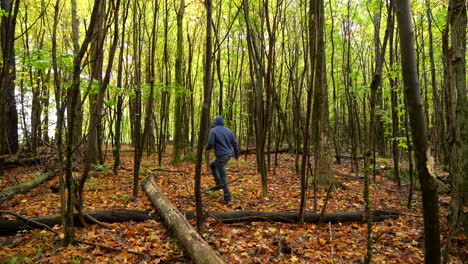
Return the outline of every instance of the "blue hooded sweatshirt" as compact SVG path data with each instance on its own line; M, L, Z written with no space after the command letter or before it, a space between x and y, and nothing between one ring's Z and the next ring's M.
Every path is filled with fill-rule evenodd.
M227 155L232 155L233 154L231 146L233 147L234 151L234 157L239 159L239 147L236 139L232 131L228 128L224 126L224 118L221 116L216 116L211 123L212 127L209 133L208 142L205 148L207 150L214 149L216 157Z

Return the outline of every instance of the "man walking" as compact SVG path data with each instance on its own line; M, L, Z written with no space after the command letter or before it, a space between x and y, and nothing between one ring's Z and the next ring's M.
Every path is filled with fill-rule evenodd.
M226 168L227 163L233 155L233 148L234 150L234 157L237 161L239 157L239 147L236 139L232 131L228 128L224 126L224 118L221 116L216 116L212 122L212 127L209 133L208 142L205 148L206 151L214 148L216 159L209 164L216 183L216 189L223 189L224 193L224 199L219 202L225 204L229 203L231 199L231 195L227 181Z

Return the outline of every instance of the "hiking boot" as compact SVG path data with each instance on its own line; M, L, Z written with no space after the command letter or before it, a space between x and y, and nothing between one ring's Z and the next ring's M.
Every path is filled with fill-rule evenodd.
M218 201L219 203L224 204L228 204L230 201L231 200L222 199Z

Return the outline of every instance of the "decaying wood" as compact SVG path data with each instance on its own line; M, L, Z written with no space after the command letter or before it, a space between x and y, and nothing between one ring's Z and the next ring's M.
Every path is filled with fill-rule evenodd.
M205 219L211 217L220 222L225 223L250 222L264 221L279 222L296 222L299 220L298 216L298 212L270 212L248 211L233 211L229 212L208 212L204 215ZM366 222L365 212L341 212L339 213L323 213L323 215L316 213L306 213L304 217L304 221L309 223L328 222L336 223L351 222ZM381 221L392 218L396 218L398 214L393 212L377 211L372 211L372 217L373 221ZM192 211L186 211L185 215L187 219L191 219L195 217L195 213Z
M61 236L60 232L57 231L52 228L48 225L37 221L30 218L30 219L24 217L20 215L10 211L0 210L0 214L9 214L14 216L25 222L27 224L32 226L36 226L40 228L44 228L59 236ZM107 246L100 244L83 241L84 240L74 239L75 242L97 247L103 248L120 252L124 251L124 250L117 248ZM127 250L127 252L134 254L141 255L145 255L145 254L138 252Z
M220 256L209 246L190 224L179 210L170 203L157 185L153 177L149 176L142 183L143 188L147 194L153 205L161 216L162 216L169 227L175 234L187 251L193 260L197 263L209 263L213 264L220 263L224 263Z
M56 175L57 171L49 171L49 172L41 174L41 175L37 177L33 180L32 181L16 185L5 189L0 192L0 203L12 199L16 194L20 193L24 193L29 191L47 181L51 179Z
M53 157L53 155L46 155L42 156L39 156L23 158L18 158L16 157L12 158L4 159L4 166L7 167L17 166L30 165L39 164Z
M145 211L132 210L122 209L117 209L115 210L89 211L85 213L102 222L112 223L117 222L123 222L132 221L139 222L150 219L155 219L152 215ZM17 220L0 220L0 235L8 235L13 234L21 230L33 229L38 228L44 227L22 219ZM33 217L29 219L33 221L48 226L61 225L61 215L49 215L45 216ZM74 216L74 222L79 225L78 217L77 213Z
M293 153L295 151L292 149L290 149L286 147L283 147L276 150L269 150L271 151L265 150L265 154L272 153L270 154L279 153L285 153L289 152ZM249 148L251 149L246 149L240 150L240 154L244 155L247 154L254 154L256 153L256 149L254 148Z
M272 153L270 154L281 153L293 153L302 154L302 149L296 151L296 149L292 148L284 147L282 147L276 150L273 149L269 151L265 150L265 154ZM249 154L254 154L256 153L256 149L254 148L247 148L249 149L244 149L240 151L240 154L244 155ZM340 155L339 158L344 159L352 159L354 158L348 155ZM358 156L354 159L358 160L362 160L365 158L362 156ZM337 158L339 157L335 155L334 157ZM313 155L310 156L313 157Z

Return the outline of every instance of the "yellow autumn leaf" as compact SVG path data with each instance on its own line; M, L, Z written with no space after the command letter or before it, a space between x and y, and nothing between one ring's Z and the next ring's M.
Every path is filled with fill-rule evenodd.
M299 260L300 259L296 256L292 256L290 259L290 261L294 262L298 262Z
M327 243L326 242L324 239L320 238L319 237L318 242L321 246L323 246Z

